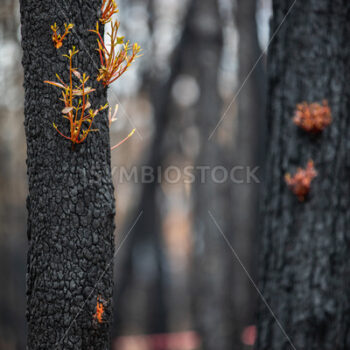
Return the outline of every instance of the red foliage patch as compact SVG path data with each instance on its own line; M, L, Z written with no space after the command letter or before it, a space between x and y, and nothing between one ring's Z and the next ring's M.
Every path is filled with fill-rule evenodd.
M104 307L104 302L99 295L97 298L96 311L96 313L94 315L94 319L99 323L103 323Z
M304 201L306 196L310 192L311 181L318 175L314 167L314 164L312 160L309 160L306 169L298 168L296 172L293 177L288 173L285 176L285 180L287 184L294 194L298 197L299 201Z
M322 104L317 103L313 103L309 104L306 102L297 105L297 109L294 116L293 120L295 124L304 130L311 133L319 133L330 124L332 120L331 111L327 101L325 99Z

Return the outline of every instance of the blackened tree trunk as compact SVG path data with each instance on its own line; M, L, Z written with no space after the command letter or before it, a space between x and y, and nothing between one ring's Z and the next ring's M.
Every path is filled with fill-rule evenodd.
M28 207L28 237L29 241L27 287L28 349L109 349L109 324L111 315L112 275L114 244L113 231L115 210L111 177L108 122L106 113L99 113L93 124L100 131L90 134L84 142L72 149L72 144L58 134L52 126L53 122L68 134L68 127L61 115L62 105L59 91L43 83L44 80L54 80L57 72L66 82L68 78L68 60L62 56L74 45L80 50L73 63L75 67L91 76L88 84L97 89L91 96L92 108L106 104L106 91L96 80L98 61L96 46L96 36L87 30L95 27L101 2L97 0L70 2L62 1L21 0L21 12L25 99L25 128L27 140L29 188ZM61 29L64 22L75 23L74 31L70 34L58 51L52 44L50 26L56 22ZM105 300L104 323L98 323L94 318L98 296Z
M258 349L280 350L287 349L348 349L350 345L350 335L349 256L350 252L349 239L349 192L350 102L349 98L350 60L350 50L347 44L350 32L350 3L342 0L298 0L272 42L268 59L269 93L268 112L268 132L269 136L263 217L261 262L262 270L261 283L262 293L280 323L281 328L263 302L259 314ZM292 119L296 104L302 101L314 102L328 99L332 111L333 123L317 137L301 131L294 125ZM313 159L318 175L312 184L310 194L305 202L299 202L287 187L284 180L284 174L300 166L304 167L309 159ZM271 33L277 30L292 3L291 0L273 2L274 16L271 25Z

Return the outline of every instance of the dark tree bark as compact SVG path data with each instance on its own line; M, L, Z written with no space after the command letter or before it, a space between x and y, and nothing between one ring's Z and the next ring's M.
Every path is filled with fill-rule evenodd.
M108 122L106 113L99 113L93 124L100 131L90 134L84 142L73 149L71 143L59 135L52 126L53 122L68 134L68 127L61 115L62 103L59 99L60 93L51 86L44 84L43 80L55 80L55 72L68 81L68 69L67 60L61 56L74 45L81 50L74 60L74 66L91 76L89 83L97 90L91 94L92 107L106 104L106 90L96 80L98 61L95 35L87 31L96 25L101 2L97 0L66 2L62 0L53 1L21 0L21 12L25 99L25 128L27 140L29 188L28 207L28 236L29 244L28 259L27 294L28 349L109 349L109 329L113 280L112 269L113 265L114 239L113 234L115 209L111 177ZM51 26L55 21L61 29L64 22L75 23L73 33L69 34L60 50L55 49L51 40ZM104 317L105 322L100 324L93 320L98 295L106 301Z
M349 98L350 56L348 41L350 33L350 3L342 0L309 0L296 2L293 9L273 40L270 47L268 60L269 96L267 115L269 140L268 144L262 233L261 262L262 270L261 281L262 293L296 349L344 350L350 348L349 283L350 270L349 255L349 192L350 102ZM302 101L314 102L327 99L332 110L333 122L321 135L315 136L299 131L292 120L296 104ZM261 304L259 316L258 349L280 350L293 348L290 343L265 305ZM300 166L304 167L309 159L313 159L318 175L311 185L311 192L306 202L299 202L287 187L284 180L284 174ZM273 2L274 15L271 25L271 33L277 30L292 3L291 0Z

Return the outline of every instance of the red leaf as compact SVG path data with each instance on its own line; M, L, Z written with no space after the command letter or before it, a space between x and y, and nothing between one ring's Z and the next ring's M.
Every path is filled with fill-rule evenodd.
M43 82L60 88L65 89L65 86L63 84L51 81L45 81Z

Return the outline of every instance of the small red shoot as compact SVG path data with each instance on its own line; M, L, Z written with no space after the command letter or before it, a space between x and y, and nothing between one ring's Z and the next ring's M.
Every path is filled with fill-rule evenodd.
M109 23L112 19L113 14L115 14L119 12L117 8L117 6L115 0L103 0L101 8L101 16L99 20L103 24Z
M123 74L124 74L129 67L136 58L141 56L139 54L141 50L140 46L136 43L131 46L128 40L125 44L124 42L124 37L118 37L119 22L115 21L114 23L111 23L111 33L106 34L110 37L110 44L106 45L99 31L98 21L95 30L89 30L97 35L97 42L98 46L97 51L99 52L100 62L99 74L98 75L97 80L102 82L104 86L108 86L116 80ZM119 45L121 46L120 50L116 50Z
M129 133L130 134L121 141L117 144L115 146L111 147L111 150L113 150L117 148L125 142L130 138L132 137L136 130L135 128Z
M106 302L102 300L101 296L100 295L97 297L96 312L94 315L94 319L99 323L103 323L104 309L104 305Z
M118 105L116 105L113 115L112 114L112 110L110 106L109 111L109 125L111 128L112 123L117 120L116 116L118 109ZM111 147L111 150L113 150L117 148L125 142L130 138L131 138L136 130L137 129L133 129L129 134L127 137L126 137L121 141L117 144L115 146Z
M62 43L65 38L70 32L70 31L74 26L74 24L70 23L68 24L64 23L65 30L63 35L58 34L57 32L58 30L57 25L55 22L54 25L51 25L51 30L53 31L52 40L56 49L60 49L58 48L62 47Z
M317 176L317 171L315 170L313 161L309 159L306 169L298 168L296 173L292 177L288 172L285 176L285 180L288 186L297 197L298 197L299 201L303 202L310 190L312 180Z

